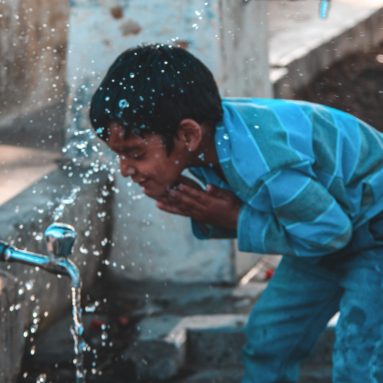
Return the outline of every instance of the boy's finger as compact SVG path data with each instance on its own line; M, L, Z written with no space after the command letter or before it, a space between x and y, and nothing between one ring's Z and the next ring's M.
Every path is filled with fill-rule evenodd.
M206 192L211 195L222 197L223 196L227 193L226 192L224 189L221 189L211 184L208 184L206 188Z
M157 202L156 205L160 210L173 214L175 214L183 216L190 216L186 212L176 207L172 206L159 202Z
M185 176L180 176L179 181L179 185L182 184L188 185L189 186L198 190L201 190L201 188L199 184L190 178Z
M194 201L198 201L200 205L206 205L208 196L207 196L205 191L201 190L198 190L194 188L184 184L180 184L178 188L182 195L186 195Z
M206 188L206 192L210 195L221 199L225 199L227 200L231 198L233 194L233 193L227 190L219 188L213 185L209 184L208 184Z
M202 195L192 192L193 193L188 193L188 191L184 190L180 190L173 193L172 193L175 200L177 204L178 205L182 208L193 211L200 211L206 209L206 206L207 202L204 194L207 194L201 191Z
M220 190L220 189L211 184L208 184L206 187L206 192L212 195L213 195L217 194Z

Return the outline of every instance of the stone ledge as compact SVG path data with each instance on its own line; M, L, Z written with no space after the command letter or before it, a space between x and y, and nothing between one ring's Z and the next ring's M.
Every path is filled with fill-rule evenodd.
M52 171L57 168L56 160L60 157L60 154L36 149L6 145L0 145L1 158L0 159L0 178L2 181L0 187L0 206L28 188L33 183Z
M272 67L270 74L270 78L273 84L275 98L293 98L296 90L305 86L320 72L330 66L335 62L349 54L361 51L365 51L370 48L379 44L383 39L383 30L380 26L383 19L383 7L376 6L375 9L364 10L363 17L358 17L354 14L350 15L350 18L345 25L334 26L322 36L319 28L311 27L319 37L308 43L295 47L291 44L291 51L279 57L272 57L271 62Z

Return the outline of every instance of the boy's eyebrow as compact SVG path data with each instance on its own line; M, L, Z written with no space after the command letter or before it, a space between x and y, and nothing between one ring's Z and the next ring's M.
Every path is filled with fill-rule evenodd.
M140 146L136 145L133 145L129 146L115 147L114 150L118 152L122 152L127 153L139 150L143 150L142 149Z

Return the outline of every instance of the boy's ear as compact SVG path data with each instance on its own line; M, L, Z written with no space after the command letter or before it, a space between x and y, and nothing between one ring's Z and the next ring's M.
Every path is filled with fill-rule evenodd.
M185 144L188 151L194 151L199 148L202 141L203 135L203 130L201 125L194 120L186 118L182 120L179 124L178 135L178 139Z

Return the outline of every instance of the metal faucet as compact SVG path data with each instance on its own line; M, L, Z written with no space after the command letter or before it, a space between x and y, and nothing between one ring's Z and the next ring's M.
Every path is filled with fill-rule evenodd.
M39 267L51 273L62 275L67 275L71 278L73 287L80 287L80 274L75 264L69 259L75 239L77 235L75 229L70 225L62 223L54 223L47 228L44 234L49 255L43 255L23 250L18 249L4 242L0 241L0 261L21 263Z

